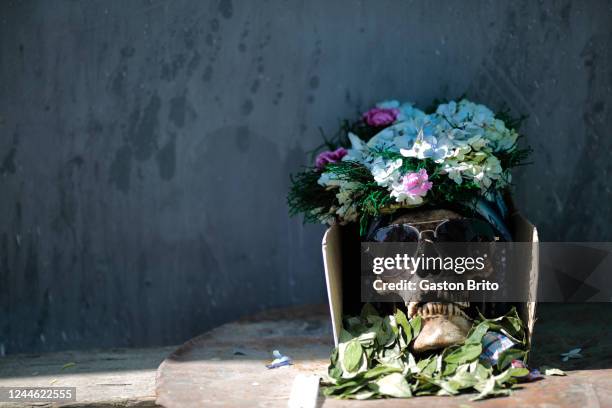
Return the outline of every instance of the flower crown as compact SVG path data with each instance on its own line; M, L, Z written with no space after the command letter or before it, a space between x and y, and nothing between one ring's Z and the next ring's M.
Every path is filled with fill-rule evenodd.
M463 99L457 102L440 103L428 113L416 108L411 104L394 101L382 102L363 114L360 120L353 123L346 121L333 139L325 139L325 146L329 149L316 156L315 165L292 177L292 184L288 199L291 215L303 213L307 222L337 223L360 222L363 231L369 219L384 212L424 205L463 204L483 199L499 203L500 191L508 187L511 181L510 169L522 163L530 153L530 149L518 149L518 126L524 118L513 120L503 111L495 114L485 106Z

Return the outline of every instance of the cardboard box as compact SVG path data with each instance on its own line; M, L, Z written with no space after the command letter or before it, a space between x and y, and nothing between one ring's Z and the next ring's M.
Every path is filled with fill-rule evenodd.
M359 251L358 232L350 227L335 226L330 227L325 233L322 242L322 248L327 289L335 345L338 346L338 338L342 325L342 319L343 311L350 310L349 314L354 313L360 308L361 303L359 264L360 260ZM517 310L525 325L528 344L529 348L535 323L536 302L539 266L539 254L537 245L532 245L531 250L531 259L525 260L525 287L520 289L526 292L528 301L517 305ZM510 216L510 228L515 241L538 243L537 229L525 218L520 213L516 212ZM349 252L354 253L350 258L342 255ZM346 241L352 241L352 248Z

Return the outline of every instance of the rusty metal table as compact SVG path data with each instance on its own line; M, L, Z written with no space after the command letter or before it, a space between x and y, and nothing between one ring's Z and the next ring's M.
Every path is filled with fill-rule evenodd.
M164 407L286 407L293 379L299 373L325 374L332 342L331 329L326 307L307 307L280 310L266 313L253 318L223 325L186 343L165 359L158 369L156 383L157 403ZM402 400L394 399L363 401L348 401L319 397L319 406L360 408L367 407L379 408L399 406L406 407L426 406L430 408L443 407L472 407L477 408L510 407L612 407L612 369L602 368L596 370L572 370L567 377L549 377L544 380L523 385L509 397L471 403L469 394L456 397L422 397ZM295 359L293 366L269 370L264 365L271 360L271 352L275 348Z

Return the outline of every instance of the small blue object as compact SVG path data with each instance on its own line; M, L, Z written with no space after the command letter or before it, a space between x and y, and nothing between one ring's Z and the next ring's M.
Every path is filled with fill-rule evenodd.
M274 350L272 354L276 358L271 362L272 363L265 366L269 369L272 369L284 366L292 365L293 363L290 357L281 354L278 350Z
M529 381L533 381L538 380L543 378L542 374L541 373L538 369L532 369L526 377L526 380Z
M486 333L482 340L483 351L480 357L483 360L488 361L492 365L496 364L498 360L500 355L505 351L513 347L515 343L511 341L508 337L500 333L491 331Z

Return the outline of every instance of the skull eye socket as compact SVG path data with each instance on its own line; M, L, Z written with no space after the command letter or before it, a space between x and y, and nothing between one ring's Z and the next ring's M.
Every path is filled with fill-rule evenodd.
M378 229L375 233L373 237L373 241L378 242L418 242L419 238L419 231L415 227L408 225L393 224L388 226Z
M495 231L487 222L477 219L453 219L440 224L436 229L436 239L440 242L495 242L497 235Z

